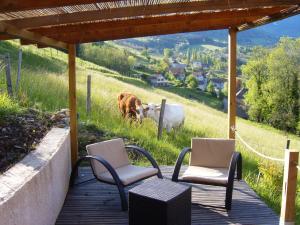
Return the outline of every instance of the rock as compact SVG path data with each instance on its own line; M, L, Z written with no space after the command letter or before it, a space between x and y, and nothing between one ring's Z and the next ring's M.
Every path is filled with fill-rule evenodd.
M57 124L56 127L61 128L65 128L66 126L67 125L60 123L62 124Z
M90 142L95 141L97 140L97 137L94 135L90 135L89 137L88 135L88 141L92 141Z

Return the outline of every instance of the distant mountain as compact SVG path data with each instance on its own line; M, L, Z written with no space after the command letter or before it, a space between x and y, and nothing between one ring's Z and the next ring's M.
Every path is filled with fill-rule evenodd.
M220 46L226 46L227 38L227 30L215 30L217 31L194 32L188 33L184 33L169 35L156 36L140 38L129 39L123 40L118 41L119 43L128 45L132 45L142 47L146 47L154 49L161 51L165 48L173 48L177 45L190 46L205 44L210 44ZM284 36L295 37L300 37L300 15L266 25L253 29L241 32L238 35L238 43L241 45L248 45L252 46L257 45L262 45L266 46L275 44L280 38Z

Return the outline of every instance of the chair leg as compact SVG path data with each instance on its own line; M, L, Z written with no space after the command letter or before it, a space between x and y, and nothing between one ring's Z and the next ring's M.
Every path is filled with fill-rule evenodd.
M128 210L128 206L127 199L124 187L123 185L117 185L120 196L121 202L122 211L126 211Z
M233 182L232 184L228 184L228 186L226 187L226 191L225 206L226 210L231 210L232 200L233 186Z
M160 171L157 175L157 176L159 179L163 179L163 177Z

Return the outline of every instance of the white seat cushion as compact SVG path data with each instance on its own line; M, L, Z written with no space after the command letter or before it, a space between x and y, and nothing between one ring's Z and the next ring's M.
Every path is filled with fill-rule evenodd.
M150 168L142 167L131 165L125 165L127 166L120 167L116 169L115 169L120 178L120 179L124 186L135 182L141 179L149 177L157 174L158 172L159 171L155 168ZM99 179L107 182L114 183L116 182L113 179L113 178L109 172L104 172L99 174L96 174L98 178Z
M225 185L227 184L228 180L228 169L226 168L213 168L203 167L193 166L189 166L180 179L187 181L198 183L208 184Z

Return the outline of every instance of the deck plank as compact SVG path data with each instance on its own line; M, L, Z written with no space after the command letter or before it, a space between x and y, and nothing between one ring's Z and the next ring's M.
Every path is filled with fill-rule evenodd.
M233 194L232 210L228 212L222 208L224 206L225 188L205 185L193 185L192 190L192 225L199 225L245 224L270 225L279 224L279 218L256 194L243 180L239 182L235 182ZM76 186L69 191L60 214L55 225L75 225L79 224L86 225L128 225L128 213L120 211L120 201L118 192L116 187L111 185L101 183L94 180L87 183ZM79 181L91 178L94 176L89 168L81 168ZM173 167L161 167L163 174L169 180L173 171ZM134 186L130 186L127 190L131 188ZM216 207L206 206L212 205Z

